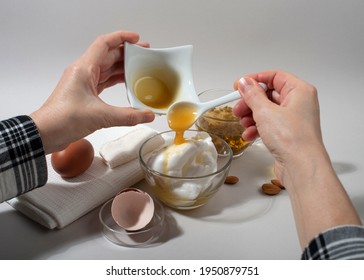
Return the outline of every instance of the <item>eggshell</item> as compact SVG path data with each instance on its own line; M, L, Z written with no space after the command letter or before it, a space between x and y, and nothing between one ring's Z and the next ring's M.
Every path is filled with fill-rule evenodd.
M86 171L91 165L93 161L94 157L94 150L92 145L87 139L82 139L70 144L68 147L61 151L53 153L51 156L51 163L54 170L58 173L64 178L72 178L80 175Z
M126 230L131 231L135 231L145 228L152 219L154 215L154 203L152 198L147 193L137 189L132 188L128 188L120 192L113 200L111 207L111 214L113 218L118 225Z

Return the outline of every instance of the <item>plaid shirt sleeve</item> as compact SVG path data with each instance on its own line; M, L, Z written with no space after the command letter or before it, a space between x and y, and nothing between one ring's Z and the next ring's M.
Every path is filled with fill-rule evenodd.
M302 260L319 260L348 259L352 260L359 259L364 259L364 227L360 226L352 225L346 225L333 228L321 233L311 241L304 251L302 255Z
M45 155L41 139L37 127L29 116L18 116L0 122L0 202L4 201L29 191L46 183L47 179L47 168Z

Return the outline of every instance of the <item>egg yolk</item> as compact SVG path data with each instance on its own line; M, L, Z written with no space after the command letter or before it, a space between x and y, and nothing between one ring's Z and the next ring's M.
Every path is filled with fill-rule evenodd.
M184 132L192 126L195 121L197 113L197 108L193 104L181 102L173 107L169 112L168 117L168 123L170 128L176 132L176 135L174 140L174 144L181 144L185 142L184 136Z
M166 84L159 79L154 77L149 76L145 76L137 80L134 85L134 91L136 96L141 102L150 107L157 108L165 108L169 106L172 102L174 95L170 93Z

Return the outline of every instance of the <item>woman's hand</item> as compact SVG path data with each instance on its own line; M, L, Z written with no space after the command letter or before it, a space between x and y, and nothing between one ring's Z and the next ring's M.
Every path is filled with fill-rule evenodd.
M264 71L244 77L235 84L243 97L234 108L233 112L241 118L241 124L247 128L242 135L247 140L252 140L259 135L275 159L275 174L280 179L287 190L290 198L299 237L302 249L319 233L336 226L347 225L360 225L361 221L333 168L328 154L322 140L317 92L314 87L290 74L280 71ZM258 81L267 84L268 88L267 94L259 85Z
M286 72L280 71L265 71L246 76L234 84L236 86L243 97L233 109L234 114L241 118L241 123L246 129L242 135L245 140L250 141L260 136L265 144L272 153L276 160L275 171L277 176L281 177L282 166L286 165L292 155L296 154L300 150L306 150L314 148L322 148L323 144L320 125L319 106L316 88L311 85ZM265 83L268 87L267 93L259 86L258 82Z
M102 101L99 95L103 90L116 84L124 82L124 42L137 43L142 46L149 47L149 43L138 43L140 37L137 33L125 31L119 31L108 34L98 37L90 46L82 56L66 69L57 86L51 95L41 108L30 115L38 127L43 143L44 148L46 153L51 153L64 148L73 141L80 139L99 129L114 126L130 126L142 123L150 122L154 120L154 114L148 110L138 110L131 108L122 108L109 105Z

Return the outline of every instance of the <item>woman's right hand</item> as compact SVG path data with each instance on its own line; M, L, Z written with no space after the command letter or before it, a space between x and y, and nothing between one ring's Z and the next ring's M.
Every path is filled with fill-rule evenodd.
M281 179L285 166L291 162L291 158L301 152L307 153L313 149L322 149L323 145L321 132L318 100L316 88L309 84L286 72L269 70L245 76L235 83L235 87L237 87L243 98L237 104L233 110L234 114L241 118L241 123L246 129L242 135L245 140L250 141L259 136L273 155L276 161L275 168L276 175ZM268 87L267 93L259 86L258 82L265 83Z
M334 227L344 225L360 225L361 221L336 174L322 140L317 92L314 87L290 74L280 71L265 71L246 76L235 83L241 94L242 98L232 111L241 118L241 124L247 128L242 135L247 141L259 136L275 158L275 173L286 188L290 198L300 243L303 249L316 236L321 232ZM258 82L265 83L268 87L267 93L259 86Z

